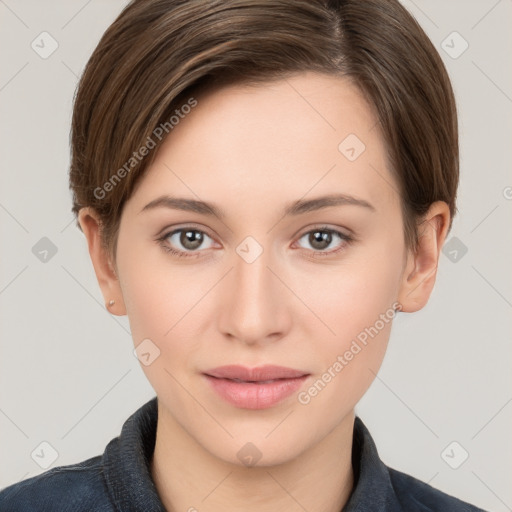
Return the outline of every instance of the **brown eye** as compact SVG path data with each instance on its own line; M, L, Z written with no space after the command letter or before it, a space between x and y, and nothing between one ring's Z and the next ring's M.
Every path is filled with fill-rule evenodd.
M318 230L309 232L308 237L308 241L314 249L320 250L324 250L328 248L332 242L333 237L331 232L323 231L319 231Z
M179 241L185 249L190 250L195 250L200 247L203 241L203 233L197 230L181 230L181 234L179 237Z
M342 249L353 240L351 237L340 232L326 227L321 227L308 231L301 236L299 240L305 240L310 245L311 249L314 253L319 253L332 254ZM332 250L328 250L337 240L338 242Z
M212 239L205 232L191 227L184 227L167 233L158 239L159 242L166 251L180 257L192 257L199 256L203 249L211 248L209 246L203 247L204 243L207 238Z

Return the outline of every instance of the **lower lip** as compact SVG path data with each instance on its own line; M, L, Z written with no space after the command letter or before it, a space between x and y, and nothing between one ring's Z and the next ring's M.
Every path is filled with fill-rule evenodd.
M271 407L283 400L298 390L307 378L308 374L298 378L282 379L267 383L255 383L237 382L232 380L217 378L205 375L210 384L217 393L228 402L237 407L247 409L263 409Z

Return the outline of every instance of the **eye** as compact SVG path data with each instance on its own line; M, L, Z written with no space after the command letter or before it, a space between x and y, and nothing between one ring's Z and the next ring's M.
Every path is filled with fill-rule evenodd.
M199 253L201 249L207 249L211 246L204 247L203 244L206 238L212 239L205 232L190 226L188 227L184 227L168 232L158 239L158 241L164 250L179 257L196 257L200 255L195 253ZM173 247L178 247L177 249Z
M157 239L158 242L165 251L179 257L200 257L203 249L211 248L211 244L204 248L204 243L206 239L213 240L207 233L192 226L188 226L170 231ZM307 232L302 235L299 240L305 239L312 247L312 257L323 257L335 254L345 249L347 245L354 241L352 237L334 229L325 226L321 226ZM338 243L338 247L332 250L325 250L337 239L343 243Z
M308 242L312 248L314 257L319 256L321 257L331 255L343 250L353 241L352 237L334 229L329 228L326 226L321 226L307 232L302 235L299 240L305 239L307 244ZM338 247L332 250L327 250L337 238L339 240L343 243L337 243Z

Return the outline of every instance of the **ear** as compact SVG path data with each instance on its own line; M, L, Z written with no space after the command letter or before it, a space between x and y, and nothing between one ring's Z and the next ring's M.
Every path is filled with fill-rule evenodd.
M81 208L78 214L78 219L83 232L87 240L89 252L96 276L103 295L105 304L108 310L112 313L119 316L126 315L126 310L121 289L119 280L115 270L115 266L111 260L110 256L106 250L101 244L100 231L101 222L95 210L89 207ZM111 300L116 301L112 306L108 305Z
M427 303L434 286L440 254L447 234L450 221L450 210L446 202L438 201L432 204L418 228L418 235L419 241L417 250L413 253L412 249L408 252L407 261L403 271L398 300L402 306L401 311L408 312L414 312L423 308Z

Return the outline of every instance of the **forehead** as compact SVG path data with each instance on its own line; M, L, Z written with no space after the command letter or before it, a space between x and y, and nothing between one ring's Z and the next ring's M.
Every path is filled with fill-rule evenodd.
M255 208L263 203L268 206L285 203L306 196L337 192L363 197L381 208L398 204L397 188L388 166L386 149L375 112L354 84L346 78L313 73L303 73L289 78L258 85L234 85L208 91L195 97L197 104L188 114L182 115L160 148L154 161L137 190L132 202L141 208L155 197L156 192L179 194L195 198L227 201L240 208Z

